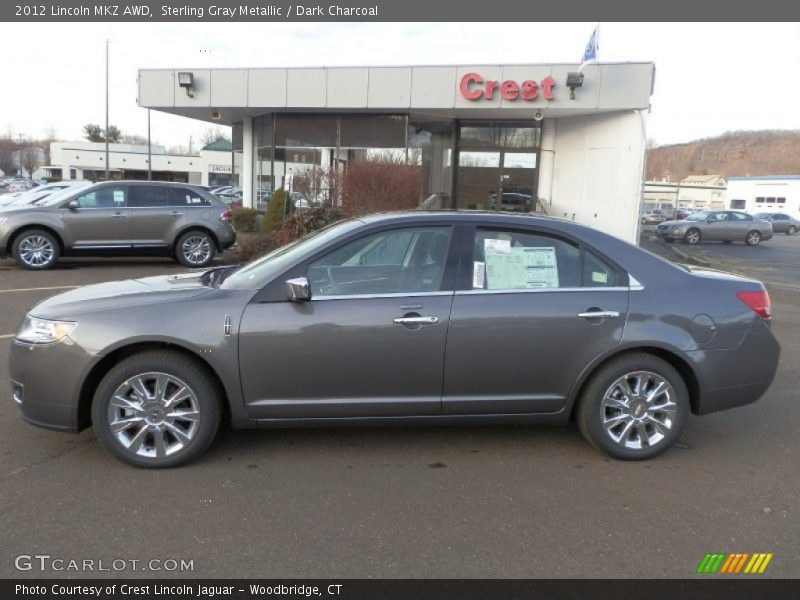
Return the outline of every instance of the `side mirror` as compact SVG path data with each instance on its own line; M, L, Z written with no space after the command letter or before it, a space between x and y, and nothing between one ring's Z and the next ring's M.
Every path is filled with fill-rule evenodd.
M67 204L67 208L71 210L77 210L80 206L78 200L73 199Z
M298 277L284 282L284 289L289 301L294 302L303 302L311 299L311 292L307 278L303 277Z

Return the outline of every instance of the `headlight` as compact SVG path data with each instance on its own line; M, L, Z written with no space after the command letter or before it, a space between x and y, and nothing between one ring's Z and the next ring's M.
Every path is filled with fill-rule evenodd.
M41 319L28 315L23 321L16 335L15 339L23 342L35 344L48 344L60 341L75 329L78 323L66 321L54 321Z

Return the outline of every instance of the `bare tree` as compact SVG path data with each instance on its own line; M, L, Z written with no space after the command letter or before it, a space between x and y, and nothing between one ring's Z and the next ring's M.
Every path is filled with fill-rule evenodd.
M34 172L42 163L42 150L38 143L39 142L30 142L19 150L19 163L24 172L27 172L28 176L32 178Z
M14 167L14 154L17 150L17 145L8 134L7 136L0 137L0 169L7 178L12 175Z
M200 138L201 142L204 146L220 141L231 142L230 132L217 125L213 126L210 126L205 129Z

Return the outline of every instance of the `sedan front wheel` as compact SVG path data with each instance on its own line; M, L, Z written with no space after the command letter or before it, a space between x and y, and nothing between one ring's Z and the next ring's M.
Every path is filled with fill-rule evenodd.
M692 228L687 231L684 237L684 241L688 244L695 245L699 243L701 238L701 234L699 230L695 228Z
M584 437L596 447L612 457L627 460L641 460L654 457L666 450L677 441L690 409L688 391L680 374L666 361L645 353L625 355L612 360L594 374L581 396L576 411L577 423Z
M221 408L221 394L218 386L203 366L189 357L171 351L148 351L128 357L111 369L101 381L95 393L92 409L92 421L99 440L110 453L127 463L139 467L158 468L179 466L197 458L212 442L219 427Z

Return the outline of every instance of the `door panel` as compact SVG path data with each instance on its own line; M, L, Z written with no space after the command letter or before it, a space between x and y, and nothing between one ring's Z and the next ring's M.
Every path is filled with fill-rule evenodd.
M597 288L584 291L562 291L556 290L502 293L480 292L458 292L454 300L447 346L444 382L443 409L445 414L498 414L556 412L563 409L572 386L587 365L620 342L628 306L628 291ZM577 314L596 309L618 312L619 317L604 319L580 318Z
M62 217L67 238L66 242L68 246L77 249L84 247L130 247L130 222L126 199L127 187L121 184L120 186L105 186L76 197L80 207L73 209L62 208Z
M375 417L440 414L443 364L447 329L453 296L451 291L434 294L368 298L320 299L302 303L279 302L250 304L244 313L239 338L241 376L247 414L256 419L285 418ZM414 315L437 317L439 322L424 325L394 324L394 319Z
M180 188L154 185L132 184L129 188L129 205L131 209L131 237L133 245L142 246L161 246L170 245L174 240L175 232L179 230L187 220L187 214L188 206L171 206L171 196L180 196Z

